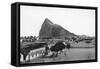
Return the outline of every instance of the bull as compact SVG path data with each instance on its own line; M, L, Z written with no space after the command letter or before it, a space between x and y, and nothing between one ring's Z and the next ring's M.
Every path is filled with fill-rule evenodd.
M60 41L58 42L53 46L50 48L50 52L51 50L53 52L53 56L54 54L56 58L57 57L59 52L61 53L63 50L67 48L68 49L70 49L70 43L67 42L66 44L64 41ZM65 53L65 55L66 55L66 54Z

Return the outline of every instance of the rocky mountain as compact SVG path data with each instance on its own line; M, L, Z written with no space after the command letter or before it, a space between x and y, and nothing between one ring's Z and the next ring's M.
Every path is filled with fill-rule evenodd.
M63 28L63 27L57 24L55 24L47 18L46 18L43 23L40 30L39 35L40 40L42 38L43 39L44 38L48 39L46 38L51 38L64 39L68 39L74 36L76 36L76 35Z

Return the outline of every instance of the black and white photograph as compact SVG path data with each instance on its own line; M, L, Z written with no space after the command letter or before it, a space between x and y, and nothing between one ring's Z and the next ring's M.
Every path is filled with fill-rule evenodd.
M94 9L89 9L73 8L69 8L53 7L37 6L33 6L21 5L20 8L20 64L40 63L57 62L61 62L78 61L95 60L96 58L96 46L95 37L96 39L95 22L96 10Z

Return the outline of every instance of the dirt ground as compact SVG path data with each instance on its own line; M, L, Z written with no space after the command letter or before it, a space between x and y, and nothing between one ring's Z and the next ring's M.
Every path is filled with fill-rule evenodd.
M95 48L70 48L72 49L68 50L67 49L62 53L57 56L59 57L49 58L42 58L44 57L40 58L39 58L31 60L32 61L28 63L35 63L48 62L55 62L59 61L57 62L62 61L71 61L84 60L90 60L95 59ZM66 54L67 55L64 54L65 52Z
M95 46L92 41L92 43L86 43L83 41L82 41L78 43L72 42L70 42L71 46L70 50L66 49L65 50L64 52L60 54L56 57L41 57L34 59L33 59L29 62L25 62L28 63L35 63L48 62L53 62L66 61L71 61L84 60L90 60L95 59ZM66 54L66 55L65 56L65 54Z

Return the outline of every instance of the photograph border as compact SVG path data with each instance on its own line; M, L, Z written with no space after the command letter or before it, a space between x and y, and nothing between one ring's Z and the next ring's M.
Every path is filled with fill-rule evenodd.
M97 40L98 36L97 33L98 35L97 31L98 33L98 26L97 28L98 24L98 15L97 17L98 13L98 8L96 7L84 6L80 6L68 5L64 5L50 4L36 3L32 3L20 2L16 2L12 4L11 5L11 65L18 66L16 67L23 66L34 66L39 65L37 66L42 65L48 65L63 64L76 63L91 62L97 62L98 60L97 56L98 52L97 54L98 49L97 51L98 47L98 43L97 45L98 42ZM95 40L96 44L95 51L95 59L93 60L82 60L72 61L68 61L54 62L50 62L36 63L29 63L21 64L20 61L20 6L23 6L21 5L28 6L35 6L48 7L52 7L65 8L69 8L80 9L84 9L95 10Z

